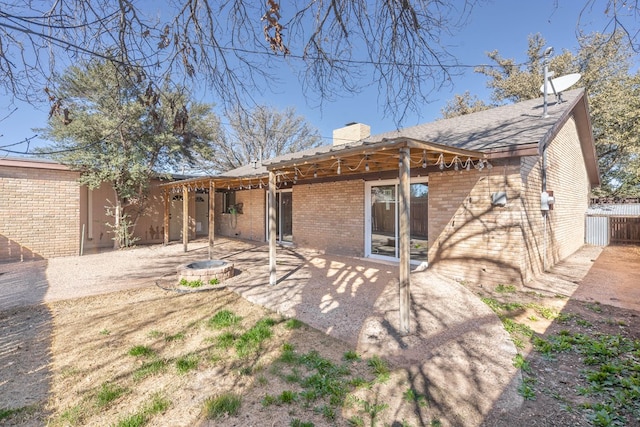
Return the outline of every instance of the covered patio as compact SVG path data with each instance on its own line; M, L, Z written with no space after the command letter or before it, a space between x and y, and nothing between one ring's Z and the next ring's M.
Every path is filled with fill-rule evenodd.
M196 178L163 184L165 205L164 214L164 243L169 243L169 193L182 193L183 212L189 212L189 194L198 190L207 190L211 196L217 190L247 190L265 188L268 194L267 213L268 223L267 230L269 253L269 285L275 285L278 281L276 267L276 190L285 186L289 186L358 179L373 180L399 178L398 195L399 216L398 250L399 256L398 281L398 292L400 312L399 332L404 335L410 333L410 268L411 256L409 228L411 203L410 190L410 177L427 176L431 173L446 170L464 170L492 168L488 154L407 138L396 138L373 142L356 142L318 148L279 157L265 162L261 165L255 164L236 169L220 176ZM208 234L209 258L212 259L215 241L215 215L209 215ZM183 214L182 232L183 250L188 251L190 217ZM209 212L215 212L215 197L209 196Z

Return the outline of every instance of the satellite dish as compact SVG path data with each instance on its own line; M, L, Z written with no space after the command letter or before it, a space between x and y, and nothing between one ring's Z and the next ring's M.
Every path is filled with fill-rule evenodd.
M552 94L552 93L556 95L558 104L562 102L561 93L572 86L579 81L581 77L581 73L574 73L554 78L555 79L550 79L547 85L547 90L546 94L545 93L545 87L544 83L540 88L540 91L545 95Z

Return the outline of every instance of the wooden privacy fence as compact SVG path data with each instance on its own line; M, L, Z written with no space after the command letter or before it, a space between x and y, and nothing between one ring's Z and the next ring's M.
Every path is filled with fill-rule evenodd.
M626 217L609 217L610 243L612 244L640 244L640 218Z

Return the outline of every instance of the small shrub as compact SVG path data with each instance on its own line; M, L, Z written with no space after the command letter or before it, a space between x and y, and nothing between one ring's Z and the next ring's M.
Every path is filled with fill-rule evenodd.
M514 367L518 369L520 369L525 372L530 372L531 368L529 362L519 353L517 353L514 358L513 363Z
M194 281L189 281L184 278L182 278L179 283L180 286L188 287L193 288L197 288L203 286L203 282L199 279L193 280Z
M225 415L232 416L238 415L241 405L241 397L232 393L226 393L214 398L207 399L205 402L205 414L208 419L216 419Z
M211 285L215 285L213 286L220 284L220 280L217 278L211 278L208 283Z

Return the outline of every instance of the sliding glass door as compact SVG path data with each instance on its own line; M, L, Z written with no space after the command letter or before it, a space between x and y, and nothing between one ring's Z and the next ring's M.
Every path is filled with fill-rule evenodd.
M366 228L365 243L365 255L370 257L393 260L399 259L399 237L398 200L398 180L391 181L379 181L368 183L366 187L366 201L365 224ZM411 201L410 214L410 236L411 260L417 262L427 262L428 227L428 184L426 178L412 181L410 188Z

